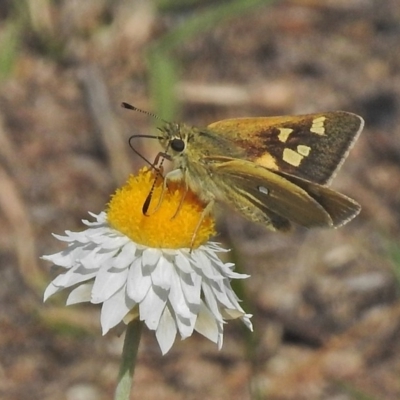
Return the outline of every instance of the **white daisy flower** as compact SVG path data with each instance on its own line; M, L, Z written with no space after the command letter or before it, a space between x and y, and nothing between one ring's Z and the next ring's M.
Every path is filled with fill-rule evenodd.
M157 203L162 190L162 183L158 182L154 189L153 200L147 216L143 215L142 207L154 181L154 173L145 169L136 176L131 176L127 184L118 190L109 203L107 211L99 214L91 214L95 222L82 221L88 228L81 232L66 231L66 236L54 235L58 239L69 244L62 252L42 257L68 270L54 279L47 288L44 295L45 300L61 290L74 287L67 300L67 305L83 302L101 304L101 325L104 334L121 322L138 317L149 329L154 331L163 355L170 350L178 332L183 340L196 331L215 343L221 348L223 341L223 327L225 320L239 318L252 331L251 316L243 311L230 283L231 279L243 279L249 276L233 272L234 264L221 262L216 253L227 251L216 243L207 241L214 233L214 220L210 217L206 217L197 232L192 251L190 246L193 234L204 207L191 192L186 195L184 202L180 205L184 190L179 184L170 184L159 207Z

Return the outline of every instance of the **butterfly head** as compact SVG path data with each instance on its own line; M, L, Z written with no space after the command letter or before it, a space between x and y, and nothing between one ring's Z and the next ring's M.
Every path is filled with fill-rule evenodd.
M172 122L174 123L167 123L162 127L158 128L161 134L159 137L160 145L164 148L166 153L170 155L173 159L174 158L181 156L185 153L190 136L191 129L188 125Z

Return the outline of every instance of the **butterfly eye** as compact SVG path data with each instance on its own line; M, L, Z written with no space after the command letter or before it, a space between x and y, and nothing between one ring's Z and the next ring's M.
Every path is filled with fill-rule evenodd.
M177 152L182 152L185 148L185 142L181 139L176 138L171 140L170 145L173 150Z
M262 186L259 186L258 189L260 192L266 195L269 195L270 193L269 189L266 188Z

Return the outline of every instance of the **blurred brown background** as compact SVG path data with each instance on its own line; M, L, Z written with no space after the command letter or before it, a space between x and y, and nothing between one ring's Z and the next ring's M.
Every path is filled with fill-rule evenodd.
M42 293L51 278L50 265L38 259L63 248L50 234L82 229L88 211L101 212L115 188L144 163L128 147L129 135L155 133L152 118L120 108L122 100L170 119L200 126L228 117L294 114L342 109L363 115L367 126L332 185L362 203L362 215L340 230L297 230L287 235L270 233L235 216L219 215L219 240L234 250L230 253L240 271L253 274L239 289L246 311L253 313L254 333L249 335L237 321L227 324L223 350L197 335L183 342L178 340L170 352L162 358L152 332L146 331L142 340L132 399L288 399L367 400L400 398L400 250L399 246L400 198L400 2L396 0L189 1L13 0L0 2L0 398L7 400L44 399L71 400L112 399L121 349L121 338L112 333L102 338L99 326L99 309L93 306L65 307L63 294L42 305ZM158 150L157 143L142 142L140 151L150 157Z

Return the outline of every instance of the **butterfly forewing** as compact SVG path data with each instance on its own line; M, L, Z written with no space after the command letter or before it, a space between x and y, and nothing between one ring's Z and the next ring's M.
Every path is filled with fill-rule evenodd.
M229 138L246 151L247 159L272 170L284 172L320 184L328 183L342 163L363 127L363 119L355 114L340 111L296 116L249 118L242 118L219 121L208 126L209 130Z

